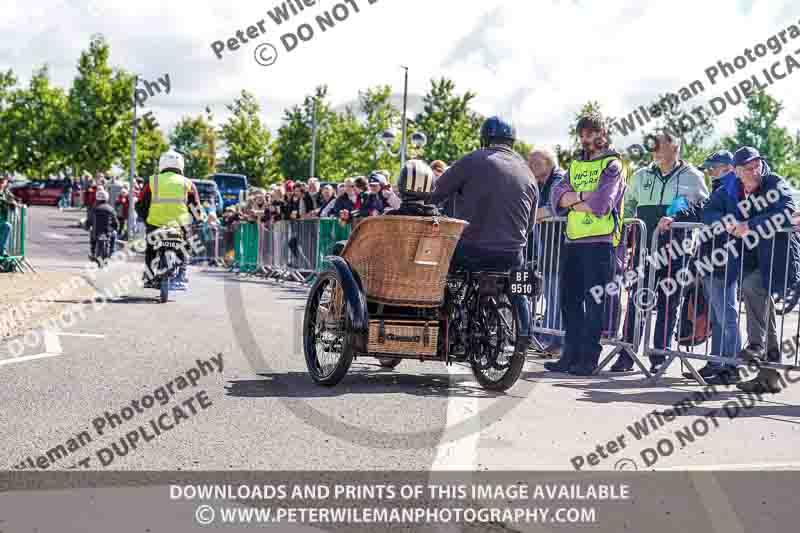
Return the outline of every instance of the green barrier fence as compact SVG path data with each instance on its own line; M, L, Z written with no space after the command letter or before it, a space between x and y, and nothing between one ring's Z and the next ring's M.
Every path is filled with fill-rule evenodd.
M17 207L8 211L8 218L6 222L10 223L11 228L6 245L6 255L0 259L0 270L6 271L13 270L19 270L24 271L27 269L35 271L31 265L25 260L25 243L27 212L26 207Z
M233 268L242 273L294 272L298 280L308 278L309 274L320 272L330 266L324 259L333 253L336 242L348 239L352 228L350 224L342 225L337 219L307 219L294 221L280 221L272 224L260 225L253 223L244 223L239 226L234 234L235 263Z
M240 272L247 273L255 272L258 268L259 250L259 224L255 223L241 223L237 229L234 235L235 266Z

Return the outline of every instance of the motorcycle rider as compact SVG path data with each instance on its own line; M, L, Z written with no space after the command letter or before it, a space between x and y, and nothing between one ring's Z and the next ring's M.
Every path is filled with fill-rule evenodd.
M159 159L159 173L151 177L144 187L136 206L137 213L146 222L147 244L145 255L145 288L156 288L152 278L152 264L156 256L153 244L158 237L153 234L167 227L180 228L185 238L188 238L189 227L193 217L198 220L204 220L204 215L199 194L193 182L182 175L185 165L183 155L173 150L168 150ZM183 284L188 282L186 271L186 261L180 269L178 289L184 288Z
M474 271L488 270L505 271L525 268L524 250L528 235L533 227L538 198L538 190L535 179L526 161L512 149L516 140L516 129L502 117L494 116L484 122L480 131L481 148L467 155L448 168L436 181L429 203L438 205L457 194L459 208L458 217L469 222L457 246L451 263L454 267ZM529 341L530 312L526 296L515 295L510 299L517 309L520 322L518 349L527 349Z
M95 207L91 212L87 224L90 234L90 249L89 260L96 260L97 243L98 237L102 235L107 235L109 239L109 255L115 251L116 232L119 228L117 217L113 208L109 203L109 194L104 190L98 190L95 198L96 202ZM106 260L109 258L102 258Z

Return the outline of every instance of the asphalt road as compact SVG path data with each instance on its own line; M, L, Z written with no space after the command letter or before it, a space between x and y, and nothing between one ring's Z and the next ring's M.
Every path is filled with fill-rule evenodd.
M228 273L192 268L190 290L164 305L154 303L156 292L137 289L123 295L114 287L124 275L140 276L141 264L135 260L97 278L96 287L112 291L109 302L75 302L87 315L61 331L47 332L41 345L27 347L19 360L9 361L8 346L0 345L0 428L0 463L10 468L62 445L69 452L48 462L48 469L66 468L89 458L90 469L153 470L493 470L516 469L572 470L581 455L584 469L647 468L645 451L667 437L677 446L648 467L654 469L734 468L777 469L800 467L800 451L794 444L800 434L800 390L795 384L781 394L758 401L729 418L722 411L716 422L704 415L744 395L726 387L684 415L663 424L639 441L628 427L655 410L662 412L699 389L680 377L677 364L663 383L651 386L638 376L601 376L587 379L543 373L540 360L530 360L519 383L507 395L482 392L465 368L405 361L394 371L381 370L372 360L357 360L344 382L334 389L315 387L306 373L298 337L306 291L301 286L238 278ZM39 207L31 209L28 255L36 267L82 273L87 265L88 236L74 225L80 214ZM111 428L112 415L169 383L173 387L168 403L145 408ZM144 435L128 453L119 440L162 413L174 418L172 427L144 442ZM221 354L223 371L205 369L194 386L180 387L181 378L200 371L196 360L210 361ZM704 420L711 429L689 441L676 437L675 432ZM94 423L110 412L101 436ZM173 407L184 401L183 416L175 415ZM608 446L622 434L624 445ZM596 453L596 464L590 467L588 454Z

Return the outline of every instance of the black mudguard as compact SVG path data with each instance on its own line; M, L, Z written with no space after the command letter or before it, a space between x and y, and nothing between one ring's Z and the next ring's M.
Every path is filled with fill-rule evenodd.
M349 315L349 320L355 334L355 349L361 353L366 353L369 327L369 322L366 298L361 281L358 275L341 256L328 256L327 259L339 276L342 282Z

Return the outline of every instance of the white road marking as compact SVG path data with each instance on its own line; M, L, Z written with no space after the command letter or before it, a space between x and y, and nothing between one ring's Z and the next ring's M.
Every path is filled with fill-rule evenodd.
M461 470L472 471L476 468L477 460L478 443L480 436L479 400L477 396L466 396L461 393L452 394L448 400L446 418L447 427L444 432L442 439L443 443L438 446L437 455L433 462L431 470L435 471L450 470ZM468 421L468 435L456 440L450 440L449 428L461 425L464 421ZM462 378L465 374L461 365L449 365L448 370L452 381ZM465 382L461 381L458 387L463 387Z
M63 235L54 233L44 232L43 231L42 236L43 236L50 239L63 240L70 240L70 237Z
M60 353L42 353L40 354L19 357L11 359L0 360L0 366L6 365L14 363L44 358L58 356L63 355Z
M45 347L45 353L56 354L62 354L63 352L58 335L58 332L53 330L43 330L43 336Z
M94 334L67 333L55 330L44 330L41 334L44 341L45 348L45 352L38 354L18 357L4 360L0 360L0 366L20 362L40 359L50 357L63 355L63 349L60 342L59 336L83 337L98 338L104 338L104 335Z

